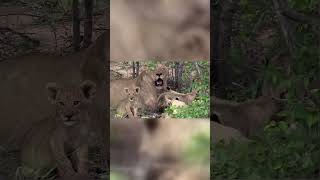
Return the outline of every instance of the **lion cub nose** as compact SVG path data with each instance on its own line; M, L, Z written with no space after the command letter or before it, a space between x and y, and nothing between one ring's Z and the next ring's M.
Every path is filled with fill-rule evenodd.
M130 97L129 100L132 101L134 100L134 97Z

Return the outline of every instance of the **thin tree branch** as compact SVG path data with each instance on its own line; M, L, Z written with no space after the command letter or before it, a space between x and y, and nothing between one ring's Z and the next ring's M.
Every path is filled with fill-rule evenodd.
M39 41L32 38L31 38L24 33L19 32L14 30L10 28L4 27L0 27L0 31L8 31L18 35L25 39L29 40L30 41L34 44L39 44Z
M303 23L314 25L320 25L320 16L317 16L307 15L294 10L288 7L288 4L284 3L280 4L283 6L280 10L282 15L294 21L297 21Z
M0 14L0 17L11 16L28 16L40 18L44 18L44 16L34 15L34 14L20 13L9 13L7 14Z

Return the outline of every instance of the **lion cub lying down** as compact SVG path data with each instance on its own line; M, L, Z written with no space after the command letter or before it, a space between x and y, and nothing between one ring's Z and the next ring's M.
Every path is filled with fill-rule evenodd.
M172 106L182 107L191 104L194 99L196 98L197 94L198 93L194 90L190 93L185 94L181 93L171 90L168 91L161 94L160 94L157 100L159 108L162 110L169 106L174 105Z
M35 124L26 135L22 150L22 167L35 170L39 170L45 173L46 172L51 169L57 169L60 177L68 176L72 176L78 173L83 175L87 174L88 132L88 124L90 120L87 110L93 97L95 96L96 86L92 81L83 81L79 87L61 87L54 83L47 83L48 98L55 107L55 112L54 116L41 121ZM31 176L25 173L27 171L22 171L23 176Z

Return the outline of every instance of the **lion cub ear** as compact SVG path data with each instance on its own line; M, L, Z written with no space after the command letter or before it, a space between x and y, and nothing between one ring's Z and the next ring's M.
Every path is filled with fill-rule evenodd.
M87 100L91 100L94 96L95 98L96 92L96 84L93 82L89 80L86 80L82 82L80 86L81 91L83 92L84 96Z
M198 91L194 89L195 90L192 90L191 94L195 94L194 95L198 94Z
M54 82L50 82L46 84L46 88L48 92L48 99L51 103L55 103L57 95L58 89L58 87L56 83Z
M140 92L140 87L136 87L135 90L138 95Z

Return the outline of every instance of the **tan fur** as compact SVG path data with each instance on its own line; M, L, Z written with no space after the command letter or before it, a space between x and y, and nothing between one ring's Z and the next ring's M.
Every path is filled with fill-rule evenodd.
M232 139L236 141L243 142L248 142L249 140L237 130L233 128L221 125L221 124L215 122L211 122L210 130L211 132L211 141L212 143L216 143L222 141L226 142L224 143L229 143Z
M54 83L48 83L47 87L49 95L49 99L54 106L56 112L53 116L34 124L32 128L26 136L23 145L21 154L22 166L35 170L39 169L43 170L47 170L51 168L57 168L60 177L73 175L76 173L87 175L88 171L88 137L89 139L88 127L90 120L88 109L92 99L95 95L96 90L93 82L89 81L85 81L78 87L61 87Z
M11 145L7 144L7 140L14 136L20 136L34 123L45 117L52 112L52 107L47 102L47 98L46 91L42 90L47 82L56 82L62 85L78 85L82 80L87 79L91 80L97 84L97 97L93 102L93 106L91 110L95 127L91 129L93 133L106 132L106 129L100 129L107 126L105 111L106 103L106 81L105 66L108 59L104 58L108 55L108 40L108 31L98 38L98 40L92 46L85 50L68 56L59 56L44 54L38 54L10 59L0 62L0 76L2 88L0 88L1 99L0 104L1 113L0 114L0 145Z
M110 106L114 108L117 108L121 102L127 98L127 93L123 90L126 88L131 92L135 92L133 91L137 88L140 88L142 91L142 88L141 88L137 85L136 80L130 79L121 79L117 80L114 80L110 82Z
M145 108L149 110L154 111L157 109L157 90L154 83L154 79L151 73L149 72L144 71L135 79L122 79L114 80L110 82L110 105L115 108L119 106L120 102L127 98L125 97L127 96L123 90L125 88L133 89L137 87L140 87L140 94L141 102Z
M152 76L154 80L155 86L157 90L157 94L159 95L164 92L166 92L168 87L167 84L169 72L167 67L165 65L159 64L158 64L155 70L149 73L153 75Z
M138 117L138 111L141 107L141 103L137 100L130 101L128 97L127 99L126 99L122 101L117 109L117 114L122 118L127 118L125 117L131 118Z
M246 136L254 135L257 131L262 131L263 128L268 122L271 118L279 109L278 105L273 98L269 97L260 97L260 98L240 103L224 100L215 97L212 99L213 103L212 113L217 115L217 116L223 125L232 127L239 130Z
M131 89L125 88L124 90L127 95L127 98L121 101L117 109L117 114L124 118L128 116L129 118L138 117L138 110L142 108L142 106L139 94L140 90L140 89L138 86L136 89L132 91Z
M184 107L187 106L185 102L177 100L173 100L171 103L172 106L180 107Z
M160 94L157 100L158 102L158 106L162 108L165 108L173 104L173 102L182 106L183 106L181 102L185 103L187 105L191 103L195 98L197 94L197 92L195 91L193 91L190 93L185 94L176 92L177 91L170 90L170 91Z
M110 23L111 27L111 61L138 60L148 60L152 59L163 60L178 60L182 59L189 60L200 60L209 59L209 40L210 0L175 0L174 2L165 0L134 0L136 1L124 0L120 1L112 0Z
M152 72L143 71L138 77L137 79L137 83L141 88L141 97L143 98L144 104L148 105L147 106L147 109L154 111L157 110L157 96L158 96L156 87L155 86L155 80Z

